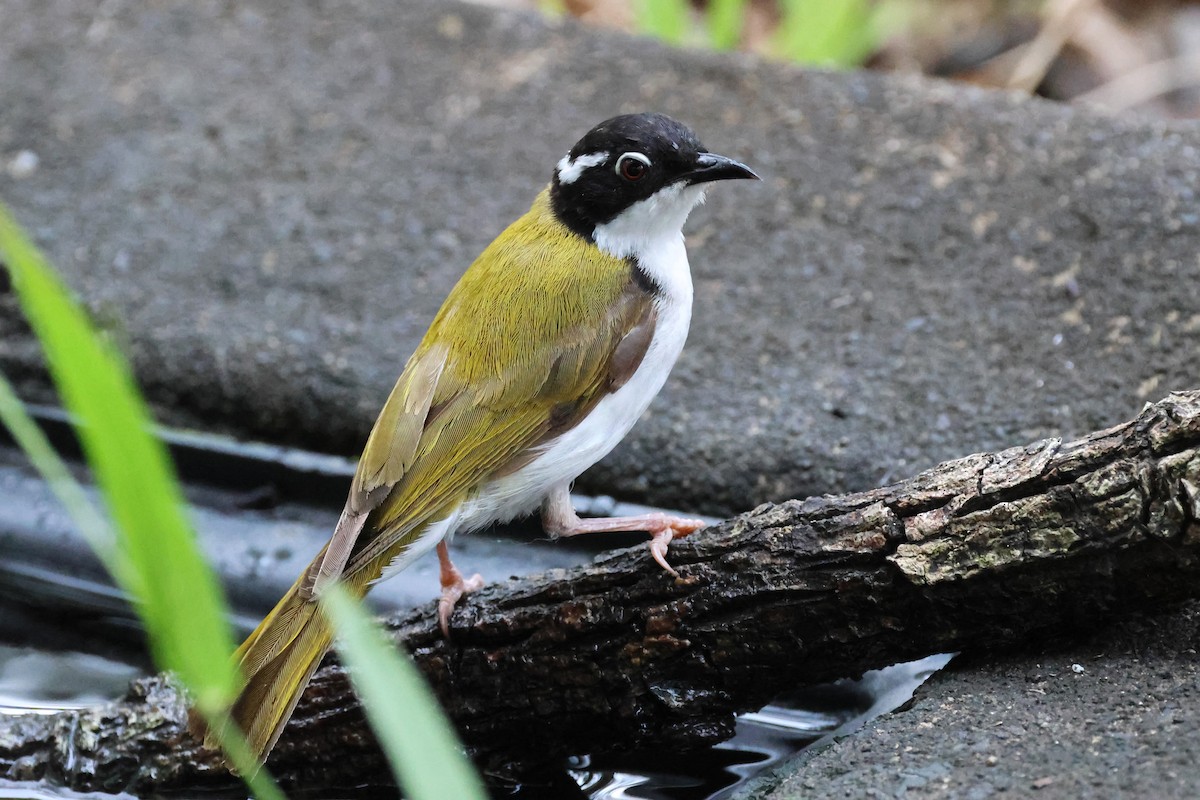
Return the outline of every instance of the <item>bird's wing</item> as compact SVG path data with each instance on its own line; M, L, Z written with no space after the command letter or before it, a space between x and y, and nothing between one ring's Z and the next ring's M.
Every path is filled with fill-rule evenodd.
M341 575L371 510L379 504L412 466L439 380L448 358L448 348L443 345L433 345L413 355L392 390L372 429L357 467L348 498L333 535L321 554L309 567L301 584L300 592L303 597L313 597L326 582Z
M426 421L413 463L372 513L359 537L346 572L354 572L386 553L390 562L423 523L445 516L488 479L516 471L540 453L541 446L574 427L606 395L623 383L645 354L657 316L652 300L639 290L623 296L602 324L587 331L579 330L570 342L540 349L517 366L482 384L457 384L452 375L443 374L446 394L437 398ZM624 354L621 344L628 341Z
M455 287L392 392L368 440L343 517L313 579L383 567L418 538L426 523L442 518L490 478L509 473L533 459L543 445L578 424L604 396L624 384L640 364L652 339L657 314L653 296L633 280L630 264L604 254L551 219L542 199L484 252ZM564 258L573 269L561 269Z
M434 344L412 358L395 385L369 436L354 476L348 506L354 513L364 513L376 506L383 495L405 475L413 463L435 393L450 351L444 344Z

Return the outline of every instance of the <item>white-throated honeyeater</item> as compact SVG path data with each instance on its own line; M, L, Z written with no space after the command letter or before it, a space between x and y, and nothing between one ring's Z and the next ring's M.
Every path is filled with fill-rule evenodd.
M440 623L445 634L457 599L483 583L478 574L466 581L449 560L447 539L540 509L545 530L554 537L601 531L648 531L655 560L674 575L664 556L670 540L703 527L702 522L658 514L622 518L579 519L568 496L571 482L621 441L661 388L683 346L691 320L692 282L681 228L711 181L758 177L745 165L707 151L688 127L660 113L615 116L592 129L558 162L550 185L537 196L529 212L510 225L480 255L454 287L406 365L369 435L344 509L331 540L236 653L245 681L232 713L259 759L265 760L332 639L332 631L315 602L323 587L336 580L357 596L436 546L441 564Z

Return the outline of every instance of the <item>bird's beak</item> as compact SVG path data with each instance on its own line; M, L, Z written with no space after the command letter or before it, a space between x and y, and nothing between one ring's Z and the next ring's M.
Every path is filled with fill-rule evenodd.
M734 160L720 155L709 153L702 153L697 156L694 168L683 174L681 179L692 185L708 182L733 179L750 179L759 180L759 176L744 164Z

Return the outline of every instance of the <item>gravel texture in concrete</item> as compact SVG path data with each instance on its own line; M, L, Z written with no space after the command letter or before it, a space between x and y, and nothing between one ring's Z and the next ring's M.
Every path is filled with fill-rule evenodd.
M1129 618L1086 640L1048 645L1033 654L980 656L957 662L924 685L907 711L880 719L863 732L832 745L801 764L790 764L739 797L743 800L798 800L802 798L939 798L967 800L1008 797L1069 798L1200 798L1200 739L1194 734L1200 726L1200 606L1194 603L1171 615Z
M747 58L688 51L524 14L433 0L316 3L7 0L0 41L0 192L129 354L162 420L353 455L407 356L457 276L494 235L526 208L561 154L592 124L614 113L655 108L691 122L711 148L753 164L765 181L718 186L687 228L697 292L693 335L671 381L628 441L585 478L582 488L655 504L721 513L753 507L759 501L872 486L956 455L1111 425L1171 389L1193 386L1200 319L1200 220L1195 203L1200 133L1194 126L1118 119L1011 95L910 78L812 72ZM47 397L35 350L7 299L0 306L0 365L31 398Z

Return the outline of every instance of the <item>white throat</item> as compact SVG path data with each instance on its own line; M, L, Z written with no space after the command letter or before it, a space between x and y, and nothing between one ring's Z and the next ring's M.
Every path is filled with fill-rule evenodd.
M668 294L690 303L692 291L690 272L681 229L691 210L704 201L705 187L673 184L632 205L608 222L594 227L594 241L600 249L617 258L632 258Z
M619 258L637 257L642 251L656 247L661 240L679 238L682 234L682 227L693 208L703 202L705 186L688 186L680 183L663 188L651 196L632 205L607 223L596 226L594 236L597 246L609 254Z

